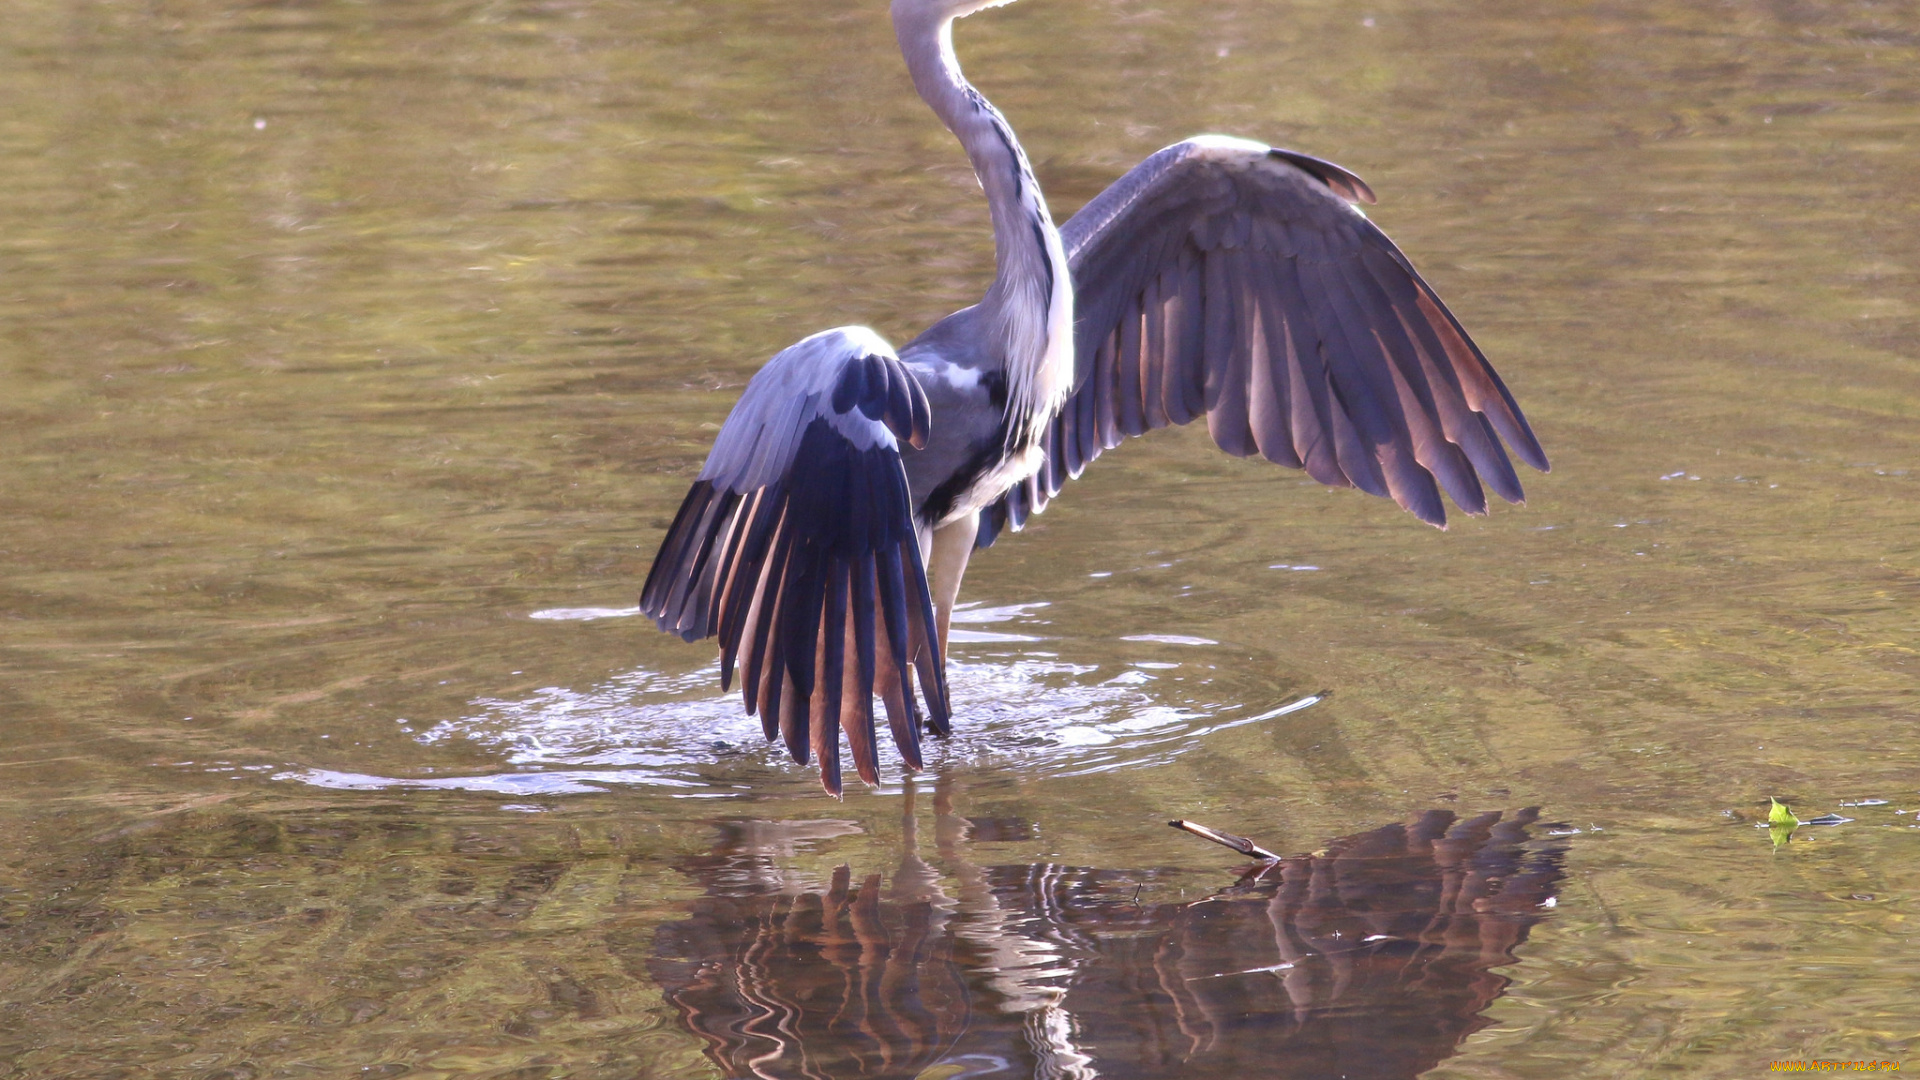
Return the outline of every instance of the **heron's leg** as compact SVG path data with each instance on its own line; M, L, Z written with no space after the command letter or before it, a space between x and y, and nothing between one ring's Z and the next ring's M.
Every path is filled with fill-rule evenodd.
M979 528L979 511L975 510L934 530L928 565L929 585L934 605L941 662L945 662L950 618Z

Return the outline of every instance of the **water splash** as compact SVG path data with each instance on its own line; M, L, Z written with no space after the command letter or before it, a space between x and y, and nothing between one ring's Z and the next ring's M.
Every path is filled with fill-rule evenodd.
M796 765L765 740L759 719L743 715L738 692L718 694L718 663L677 675L636 668L588 688L547 687L518 698L481 697L468 714L438 722L415 736L426 747L462 741L499 755L506 770L466 776L394 777L312 768L284 770L276 778L336 789L444 789L493 792L521 797L578 794L632 786L660 788L682 797L725 797L745 792L765 773L811 776L812 767ZM1024 644L1048 640L1041 634L972 630L965 638L956 633L948 675L957 710L953 737L926 743L929 768L1012 768L1039 775L1074 776L1165 763L1213 732L1275 718L1321 700L1314 694L1273 707L1205 700L1212 668L1199 649L1217 644L1208 639L1173 635L1134 635L1125 641L1170 646L1167 657L1104 665L1072 663L1049 651L967 651L965 645ZM957 610L956 624L1045 628L1034 614L1044 603Z

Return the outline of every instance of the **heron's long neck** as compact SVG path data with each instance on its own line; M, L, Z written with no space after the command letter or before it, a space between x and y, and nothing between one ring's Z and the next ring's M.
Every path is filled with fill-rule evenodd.
M1009 417L1020 421L1010 439L1037 438L1070 389L1074 370L1072 283L1060 238L1026 156L1003 116L964 78L952 48L952 18L924 19L902 14L901 5L895 5L896 33L918 92L965 148L988 200L996 247L997 274L982 303L1006 359Z

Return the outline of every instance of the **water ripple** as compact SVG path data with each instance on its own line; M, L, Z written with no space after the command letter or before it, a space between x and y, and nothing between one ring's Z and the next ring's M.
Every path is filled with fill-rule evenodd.
M718 662L692 672L670 675L641 667L588 688L547 687L518 698L479 697L467 715L441 721L416 736L425 747L464 741L500 755L511 771L465 776L393 777L315 768L285 769L275 778L340 789L456 789L526 796L599 792L615 786L657 787L684 797L722 797L746 792L749 770L811 775L765 740L759 720L743 714L738 692L717 694ZM1212 732L1272 719L1316 703L1316 694L1264 709L1243 702L1215 703L1194 697L1208 686L1210 665L1193 659L1209 639L1139 634L1129 641L1173 646L1181 661L1143 660L1123 665L1077 664L1040 650L949 659L949 681L958 709L952 738L927 742L928 766L1012 768L1038 775L1076 776L1167 762ZM1032 604L957 612L956 623L1035 623ZM1040 635L975 631L960 642L1037 642Z

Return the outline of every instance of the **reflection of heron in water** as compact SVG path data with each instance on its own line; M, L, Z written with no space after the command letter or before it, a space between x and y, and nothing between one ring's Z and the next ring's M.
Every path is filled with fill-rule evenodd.
M1036 864L982 866L973 861L968 842L1019 833L1019 823L958 817L944 778L934 800L937 857L931 866L915 850L913 793L905 800L906 848L890 881L875 873L857 882L844 864L824 883L787 868L795 844L859 831L851 822L730 822L714 851L683 866L705 888L684 919L659 928L649 969L716 1066L728 1077L1044 1077L1071 1080L1103 1076L1412 1078L1450 1056L1509 982L1493 968L1510 963L1559 881L1560 845L1530 836L1534 811L1459 819L1445 810L1329 843L1325 850L1250 871L1232 886L1195 903L1156 902L1158 872Z
M1222 450L1303 469L1318 481L1390 497L1426 522L1445 524L1441 490L1469 514L1487 509L1482 483L1516 503L1523 491L1501 441L1539 470L1548 463L1516 404L1479 349L1399 250L1355 208L1374 196L1353 173L1316 158L1222 135L1193 138L1150 155L1058 229L1008 122L964 79L952 49L951 22L996 0L892 0L894 28L918 93L964 146L988 200L998 271L981 302L944 318L897 353L865 326L828 329L778 353L748 384L663 542L640 600L661 627L691 640L718 635L723 685L740 669L745 705L799 762L817 756L825 788L840 791L840 730L863 780L877 782L873 696L885 700L893 738L908 769L921 768L920 729L950 730L944 659L949 619L971 551L1022 525L1090 461L1125 436L1201 418Z

